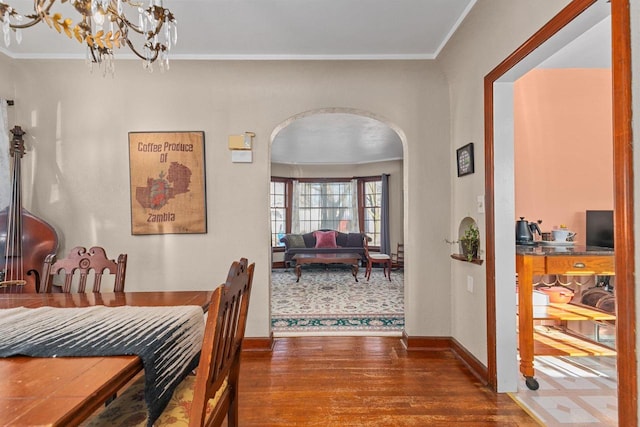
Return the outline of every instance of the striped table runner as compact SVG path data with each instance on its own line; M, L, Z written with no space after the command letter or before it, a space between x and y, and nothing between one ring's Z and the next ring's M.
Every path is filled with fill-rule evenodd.
M145 307L122 306L118 307L93 306L84 308L56 308L52 307L0 309L0 358L21 355L36 357L95 356L136 355L142 359L145 373L145 399L149 413L149 427L153 423L167 405L175 388L189 372L197 367L204 331L203 309L198 306Z

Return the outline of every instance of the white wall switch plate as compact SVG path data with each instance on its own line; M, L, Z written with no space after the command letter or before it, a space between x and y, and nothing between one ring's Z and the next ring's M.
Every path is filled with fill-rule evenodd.
M233 163L252 163L252 151L250 150L232 150L231 153L231 158Z
M474 285L473 277L468 275L467 278L467 291L471 293L473 293L473 289Z
M477 212L480 213L484 213L485 211L484 197L483 195L479 195L478 197L477 195Z

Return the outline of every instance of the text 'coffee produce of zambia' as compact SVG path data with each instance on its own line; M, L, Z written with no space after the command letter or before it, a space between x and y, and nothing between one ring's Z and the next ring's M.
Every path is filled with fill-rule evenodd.
M137 147L138 151L143 152L161 152L165 151L186 152L193 152L193 144L177 143L173 143L165 142L162 144L156 144L151 142L145 143L139 142Z
M149 213L148 217L147 222L151 223L166 222L173 222L176 220L176 216L174 213L170 213L166 212L168 213L163 213L159 214Z

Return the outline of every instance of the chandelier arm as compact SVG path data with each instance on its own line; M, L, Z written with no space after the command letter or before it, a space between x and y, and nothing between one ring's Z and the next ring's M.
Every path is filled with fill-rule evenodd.
M94 63L100 63L98 56L97 58L96 56L94 47L87 43L88 49L89 53L90 51L91 58L91 62Z
M30 18L32 18L32 21L22 24L9 24L9 28L13 29L14 30L19 29L23 29L31 27L41 22L42 22L43 18L41 15L30 15L25 17Z
M141 35L146 35L143 29L132 22L123 14L119 14L116 8L110 3L107 8L107 12L112 16L117 17L118 23L117 25L121 28L123 23L127 28L132 30ZM159 31L159 27L154 34L155 35ZM145 38L149 39L149 35Z
M156 47L156 49L149 49L154 51L154 55L150 57L148 57L138 52L131 41L127 38L125 40L127 45L128 45L132 52L141 59L150 63L155 61L158 57L159 51ZM148 46L149 45L145 44L144 46ZM150 42L149 46L151 46Z
M126 18L126 16L118 14L117 10L110 4L107 9L108 13L112 16L116 17L116 20L118 27L122 28L123 24L128 28L129 28L140 34L144 34L142 30Z
M32 20L28 22L23 24L9 24L9 28L16 30L19 29L23 29L31 27L43 21L44 17L50 15L50 10L56 0L34 0L34 14L28 15L23 15L27 18ZM41 6L46 4L46 6L40 8L40 12L38 12L37 6ZM0 3L5 6L10 6L6 4ZM16 14L21 15L17 11Z
M117 16L119 20L127 26L127 28L131 29L137 33L143 35L147 40L151 40L155 36L159 34L162 28L166 24L164 19L156 19L157 23L153 31L146 31L142 28L130 21L127 17L123 15L119 15L116 9L110 4L108 7L108 11L112 16ZM167 16L169 19L169 23L174 22L173 15L167 9L163 9L163 13L161 17ZM157 14L154 14L156 17L157 18ZM151 12L148 9L147 12Z

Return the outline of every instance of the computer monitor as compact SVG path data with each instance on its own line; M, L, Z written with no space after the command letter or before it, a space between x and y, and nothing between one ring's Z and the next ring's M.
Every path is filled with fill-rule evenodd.
M586 210L586 245L608 248L614 248L614 237L613 214L613 210Z

